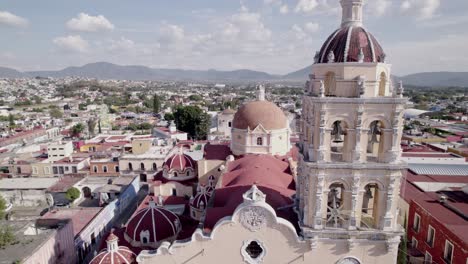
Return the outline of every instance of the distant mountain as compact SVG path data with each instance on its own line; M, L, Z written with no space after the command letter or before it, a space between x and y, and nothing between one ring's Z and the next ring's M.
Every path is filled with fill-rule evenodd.
M304 82L309 79L309 74L311 74L312 66L313 65L310 65L300 70L282 76L282 79L287 80L297 80L304 81Z
M402 80L404 84L408 84L418 86L428 86L432 87L447 86L455 86L468 87L468 72L427 72L425 73L418 73L396 78Z
M0 77L8 78L31 77L41 76L42 77L64 77L71 76L104 79L148 80L174 80L197 81L235 81L239 82L258 81L284 81L305 82L311 72L311 65L300 70L284 75L273 75L265 72L255 71L245 69L230 71L206 70L157 69L137 65L123 66L105 62L97 62L78 67L70 67L57 71L42 71L20 72L10 68L0 67ZM402 80L406 85L427 86L433 87L442 86L468 86L468 72L429 72L425 73L418 73L400 77L394 76L395 80Z
M104 62L97 62L78 67L69 67L59 71L49 71L27 72L27 76L60 77L72 76L105 79L116 79L139 80L190 80L199 81L203 80L220 81L255 81L276 79L276 77L264 72L245 70L225 71L209 70L205 71L199 70L161 69L155 69L144 66L122 66Z
M0 67L0 77L7 78L20 78L24 76L24 74L16 70L9 68L4 67Z

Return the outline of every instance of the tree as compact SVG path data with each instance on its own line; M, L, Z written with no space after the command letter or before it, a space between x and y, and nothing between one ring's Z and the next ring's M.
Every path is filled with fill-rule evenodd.
M172 113L167 113L164 115L164 119L167 121L171 121L175 119L174 116L174 114Z
M1 225L0 228L0 248L4 248L7 246L16 242L16 240L15 236L11 227L6 225Z
M80 192L77 188L73 187L72 187L68 189L66 193L66 198L71 202L75 201L76 199L80 197Z
M77 123L79 124L74 125L71 130L72 134L72 136L76 136L75 137L79 136L79 134L83 132L85 128L85 126L81 123Z
M87 121L88 129L90 136L95 134L96 120L95 118L91 118Z
M6 201L0 194L0 219L3 219L5 216L5 211L7 206Z
M155 94L153 97L153 103L152 101L153 107L153 112L154 114L158 114L160 112L161 108L161 101L158 95Z
M14 127L15 125L15 119L13 115L11 114L9 114L8 119L10 128Z
M62 118L63 116L62 110L61 112L60 109L56 107L50 109L49 113L52 118L57 118L55 119Z
M177 127L181 130L188 133L192 138L197 139L206 139L211 121L209 115L197 106L178 106L174 112L174 116Z
M101 121L101 119L99 119L98 122L98 133L101 134L102 134Z

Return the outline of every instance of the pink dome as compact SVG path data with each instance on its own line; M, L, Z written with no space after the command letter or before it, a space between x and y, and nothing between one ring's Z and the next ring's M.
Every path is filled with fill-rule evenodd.
M385 54L381 46L372 34L362 27L356 26L346 26L337 30L326 40L316 58L316 63L329 63L329 56L331 52L333 52L334 58L334 62L340 63L345 62L359 62L359 58L361 54L361 50L362 48L363 62L372 63L385 62Z
M196 194L190 202L190 206L197 209L202 210L203 210L206 208L209 201L211 197L211 193L210 193L203 189L202 191Z
M195 170L196 168L196 162L189 156L185 154L179 153L177 153L166 160L163 167L170 171L171 170L184 171L189 168Z
M156 205L152 199L148 202L148 206L136 212L128 222L125 232L125 237L133 246L156 246L162 241L175 238L181 230L181 224L178 216L170 211L165 209L161 206Z
M103 250L91 260L90 264L113 264L111 263L131 264L136 263L136 254L131 251L128 247L118 246L118 237L111 232L111 233L106 240L107 244L107 249Z

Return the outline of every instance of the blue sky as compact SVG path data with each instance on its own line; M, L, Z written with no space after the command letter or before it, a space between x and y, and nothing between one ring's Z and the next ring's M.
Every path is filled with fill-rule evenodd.
M0 0L0 65L23 70L36 70L59 69L69 66L77 66L96 61L106 61L124 65L136 64L154 67L194 69L213 69L228 70L244 68L282 74L299 69L312 63L314 55L328 36L339 26L341 19L339 0L171 0L82 0L78 1L64 0ZM398 75L427 71L468 71L468 52L465 46L468 41L468 0L366 0L364 21L365 27L377 37L388 56L388 61L393 64L393 72Z

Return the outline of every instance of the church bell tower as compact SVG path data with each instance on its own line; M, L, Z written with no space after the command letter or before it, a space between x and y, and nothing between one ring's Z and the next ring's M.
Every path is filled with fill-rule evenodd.
M333 32L316 54L310 80L306 83L301 125L301 155L299 163L297 196L299 201L300 223L305 237L311 239L313 247L326 247L331 238L339 248L346 248L349 254L362 254L370 242L385 254L396 260L398 244L403 230L397 223L397 203L399 198L402 170L406 167L400 160L401 151L400 145L403 123L402 116L407 100L403 95L403 88L401 84L395 86L391 79L391 65L386 62L386 55L375 37L362 26L363 0L341 0L343 18L340 28Z

